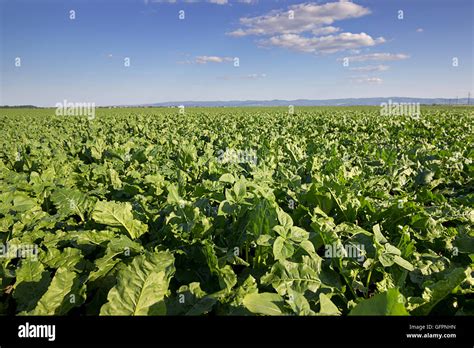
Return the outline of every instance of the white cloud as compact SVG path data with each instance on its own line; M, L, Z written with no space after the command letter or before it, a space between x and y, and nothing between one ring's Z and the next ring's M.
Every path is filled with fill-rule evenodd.
M340 31L342 29L335 27L331 26L327 26L325 27L317 28L312 30L312 34L317 35L326 35L335 33Z
M422 28L418 28L417 27L416 32L422 32L425 30Z
M221 5L224 5L228 3L228 0L208 0L209 4L210 3Z
M359 47L366 47L373 46L386 41L382 38L378 38L374 40L371 36L365 33L354 34L352 33L341 33L336 35L331 35L320 37L313 37L309 38L294 34L287 34L271 37L269 39L261 40L260 44L264 46L276 46L303 52L318 53L333 53L344 50L355 49Z
M377 77L352 77L351 80L353 82L363 84L380 84L384 81L381 78Z
M408 55L400 53L396 54L390 53L372 53L370 54L360 55L354 56L344 57L349 59L349 62L354 62L375 61L392 61L408 59L409 57ZM345 58L340 58L337 60L341 61Z
M222 80L234 80L239 79L250 80L254 80L263 79L267 77L268 76L264 73L253 73L253 74L233 76L226 75L224 76L218 76L217 79Z
M385 71L389 69L389 66L385 65L367 65L369 66L353 67L349 68L349 70L353 71L366 72L381 71Z
M253 80L265 78L266 76L266 74L262 73L264 74L249 74L244 77L244 78Z
M247 32L242 29L241 30L240 28L232 32L228 33L227 34L231 36L238 37L240 37L248 35Z
M351 2L342 1L323 4L306 3L289 6L287 11L281 10L274 10L265 15L254 17L244 17L239 20L242 27L227 34L232 36L263 35L296 34L313 31L323 27L331 25L335 21L364 16L370 13L369 9ZM290 10L292 13L295 16L290 16Z
M384 37L374 38L363 32L359 33L341 32L341 28L331 25L336 21L360 17L370 14L370 10L355 3L341 0L341 1L322 4L312 3L304 3L290 6L285 10L273 10L261 16L240 18L240 28L226 34L234 37L255 36L266 36L258 41L260 47L276 46L298 51L312 53L333 53L345 50L355 50L376 45L385 42Z
M209 56L197 56L194 62L198 64L216 63L220 63L232 61L234 59L230 57Z

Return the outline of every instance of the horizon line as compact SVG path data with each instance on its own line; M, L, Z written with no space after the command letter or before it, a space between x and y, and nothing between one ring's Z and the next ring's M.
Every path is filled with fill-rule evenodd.
M59 104L64 102L93 104L97 107L147 107L172 106L169 104L177 105L185 103L260 103L283 102L326 102L347 100L354 101L361 100L382 99L391 100L389 99L434 100L442 100L447 102L441 105L453 105L452 102L456 101L457 105L459 101L466 100L469 102L470 98L470 94L466 97L454 97L450 98L446 97L401 97L397 96L381 97L361 97L339 98L317 99L300 98L298 99L245 99L219 100L180 100L156 102L133 104L111 104L95 105L95 102L87 102L69 101L65 99L50 106L39 106L32 104L8 104L0 105L0 108L29 107L42 108L55 108ZM357 104L353 104L352 106L357 106ZM363 107L368 105L359 105ZM239 107L243 105L235 105ZM332 105L334 106L342 106L340 105ZM323 105L326 106L332 106L330 105Z

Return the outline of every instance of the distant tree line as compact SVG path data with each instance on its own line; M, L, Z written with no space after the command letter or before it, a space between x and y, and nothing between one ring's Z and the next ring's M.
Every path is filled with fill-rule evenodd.
M14 105L12 106L6 105L2 106L0 106L0 108L38 108L38 107L31 105Z

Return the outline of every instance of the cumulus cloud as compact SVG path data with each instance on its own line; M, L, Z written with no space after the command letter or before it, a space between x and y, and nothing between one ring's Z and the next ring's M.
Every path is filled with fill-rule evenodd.
M394 61L408 59L409 57L408 55L400 53L395 54L393 53L371 53L369 54L360 55L345 57L346 58L348 58L349 62L355 62L376 61ZM344 58L340 58L337 60L342 61Z
M383 37L374 38L368 34L363 32L359 33L343 32L341 28L331 25L337 21L365 16L371 13L369 9L355 3L341 0L341 1L322 4L314 3L304 3L290 6L286 9L273 10L264 15L240 18L240 27L226 34L234 37L255 36L264 37L257 41L260 47L276 46L307 53L333 53L345 50L355 50L373 46L385 42Z
M337 27L331 26L327 26L325 27L317 28L312 30L312 34L317 35L326 35L335 33L341 31L341 29Z
M367 47L376 45L385 41L383 38L378 38L374 40L371 36L365 33L353 34L355 33L339 33L341 34L309 38L295 34L287 34L271 37L269 39L261 40L260 43L263 46L276 46L303 52L326 53L333 53L344 50L354 49L358 47Z
M265 15L253 17L244 17L240 19L241 28L228 33L228 35L235 36L258 35L297 34L314 31L326 26L329 26L336 21L364 16L370 13L369 9L351 2L340 1L326 4L306 3L289 6L287 11L281 10L274 10ZM332 28L327 30L333 30Z

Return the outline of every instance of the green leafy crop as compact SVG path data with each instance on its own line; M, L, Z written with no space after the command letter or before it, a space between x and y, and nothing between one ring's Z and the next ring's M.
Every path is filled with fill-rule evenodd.
M0 314L11 315L473 315L474 213L474 123L472 108L423 107L421 118L380 116L379 108L363 107L301 108L293 115L283 108L195 108L179 114L174 108L98 109L95 119L55 115L53 109L0 109L2 132L0 142Z

